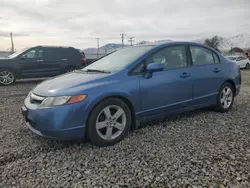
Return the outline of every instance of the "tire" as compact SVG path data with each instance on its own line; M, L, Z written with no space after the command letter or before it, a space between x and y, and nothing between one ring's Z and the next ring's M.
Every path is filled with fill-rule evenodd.
M66 67L65 72L66 73L71 72L76 69L74 68L76 67L71 66L70 67Z
M215 111L225 113L223 112L228 112L232 107L234 101L235 93L234 88L231 83L227 82L223 84L220 89L219 93L217 97L217 103L215 107ZM229 92L228 96L225 95L225 91L226 93L228 90ZM224 100L223 98L224 96ZM225 102L226 100L226 104Z
M250 64L248 62L245 67L245 69L249 69L250 68Z
M4 68L2 69L0 69L0 85L6 86L11 85L13 85L16 81L16 77L15 73L12 70Z
M127 104L121 100L117 98L109 98L99 103L92 111L87 122L86 133L87 138L94 144L101 147L113 145L119 142L125 138L127 136L130 129L131 123L131 112ZM115 120L114 121L116 114L118 118L119 119ZM108 114L112 115L110 116L106 115ZM115 128L119 126L119 129Z

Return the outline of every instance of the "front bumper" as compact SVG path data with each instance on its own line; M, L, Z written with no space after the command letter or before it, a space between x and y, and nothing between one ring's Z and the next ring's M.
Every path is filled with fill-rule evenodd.
M85 138L85 126L87 117L82 109L84 104L83 103L68 105L54 107L48 108L40 108L35 104L30 103L28 97L25 101L24 105L21 110L23 115L26 122L27 127L34 133L40 136L45 137L56 140L77 140Z
M241 85L237 85L236 88L235 96L236 94L236 96L239 95L241 89Z
M79 127L68 130L54 131L45 131L41 132L33 127L31 122L27 121L26 124L26 125L29 129L30 130L37 135L47 138L55 140L59 140L63 141L72 140L84 139L85 137L85 127Z

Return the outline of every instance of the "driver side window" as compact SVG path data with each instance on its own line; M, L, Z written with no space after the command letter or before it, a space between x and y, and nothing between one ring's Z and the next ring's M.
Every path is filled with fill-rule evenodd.
M135 68L133 72L136 73L145 72L147 66L152 63L160 63L164 65L164 71L181 68L187 67L187 59L185 46L174 46L172 47L166 47L150 55L145 59L144 59L142 63Z
M36 50L34 49L33 49L29 51L22 56L24 56L28 59L32 59L35 58L36 54Z

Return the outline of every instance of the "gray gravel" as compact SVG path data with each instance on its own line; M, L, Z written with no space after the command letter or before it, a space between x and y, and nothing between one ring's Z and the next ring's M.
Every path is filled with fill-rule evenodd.
M16 86L6 87L0 87L0 187L75 187L192 187L213 187L217 188L232 187L250 187L250 117L249 113L250 105L250 72L242 70L243 80L243 87L240 95L236 100L233 108L229 113L221 114L206 110L201 110L175 117L169 118L164 121L150 123L132 133L125 140L114 146L105 148L100 148L93 146L89 143L73 142L60 142L50 141L39 137L30 132L26 127L20 112L20 108L30 89L40 82L33 79L31 83L26 81L17 83Z

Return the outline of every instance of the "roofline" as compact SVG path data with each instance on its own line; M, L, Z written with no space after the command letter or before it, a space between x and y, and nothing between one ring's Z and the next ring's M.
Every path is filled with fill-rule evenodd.
M71 46L63 46L49 45L38 45L34 47L45 47L58 48L75 48Z

